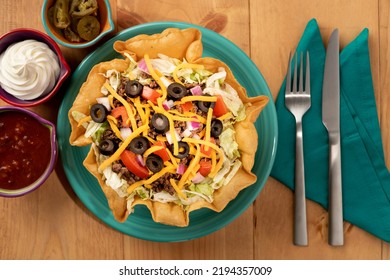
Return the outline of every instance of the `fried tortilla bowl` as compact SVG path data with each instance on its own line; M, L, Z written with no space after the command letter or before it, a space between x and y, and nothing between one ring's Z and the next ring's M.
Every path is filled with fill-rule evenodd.
M160 53L174 58L185 59L190 63L201 64L208 70L216 72L219 67L224 67L227 74L225 81L235 89L246 107L246 119L235 123L236 139L241 156L242 165L228 184L216 190L213 195L212 203L201 201L195 202L185 209L181 206L173 203L164 203L148 200L143 200L136 196L130 208L143 203L150 210L154 222L180 227L189 226L189 213L200 208L208 208L218 212L222 211L230 201L234 199L240 191L255 183L258 177L250 171L254 164L255 154L257 149L258 137L254 123L270 99L266 96L248 97L244 88L237 82L228 66L221 61L213 58L202 58L201 32L194 28L183 29L169 28L159 34L151 35L138 35L124 42L120 41L115 42L114 49L123 55L125 59L116 59L98 64L93 67L69 111L68 115L71 126L71 132L69 140L71 145L78 146L91 145L92 139L84 137L85 129L81 126L77 127L77 123L72 116L72 112L77 111L88 115L90 106L95 103L97 98L102 96L101 89L106 79L103 75L108 69L115 69L122 73L128 68L130 61L125 54L130 55L136 62L147 54L153 59ZM121 197L110 187L105 184L99 171L96 159L95 151L92 146L83 164L87 170L96 177L108 201L109 206L116 220L123 223L130 213L128 207L126 198Z

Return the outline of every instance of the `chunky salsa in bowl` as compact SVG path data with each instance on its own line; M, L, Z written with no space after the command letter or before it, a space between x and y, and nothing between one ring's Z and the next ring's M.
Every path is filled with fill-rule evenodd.
M0 108L0 196L13 197L24 195L36 189L43 184L51 173L54 167L57 155L57 149L55 127L52 123L44 119L35 113L23 108L5 106Z

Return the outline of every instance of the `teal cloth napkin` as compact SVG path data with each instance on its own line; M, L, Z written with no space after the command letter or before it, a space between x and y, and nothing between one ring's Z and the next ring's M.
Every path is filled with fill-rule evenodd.
M386 168L378 119L371 74L368 41L368 29L364 29L358 36L341 51L340 56L340 115L343 198L343 211L345 220L390 243L390 173ZM297 47L297 53L309 51L310 55L312 106L303 118L303 132L306 185L306 197L318 203L327 209L328 205L328 137L327 132L322 122L322 86L326 52L316 19L312 19L307 25L302 37ZM295 132L295 119L285 106L284 96L285 80L276 101L279 136L278 148L271 176L275 178L290 188L294 190Z

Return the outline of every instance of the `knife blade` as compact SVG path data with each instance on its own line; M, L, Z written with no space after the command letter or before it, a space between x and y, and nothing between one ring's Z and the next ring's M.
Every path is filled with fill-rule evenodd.
M329 40L326 53L323 85L322 108L322 120L328 132L329 152L329 203L328 207L329 217L329 236L328 243L333 246L341 246L344 244L343 225L342 187L341 158L340 125L340 87L339 64L339 32L336 28L332 33Z

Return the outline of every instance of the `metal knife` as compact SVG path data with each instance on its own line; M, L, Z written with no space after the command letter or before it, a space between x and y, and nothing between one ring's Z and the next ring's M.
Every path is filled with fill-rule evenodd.
M326 53L323 87L322 106L322 120L328 132L329 150L329 203L328 207L329 217L329 237L328 244L335 246L340 246L344 244L343 225L342 187L341 159L340 124L340 88L339 65L339 32L336 28L332 33L329 40Z

